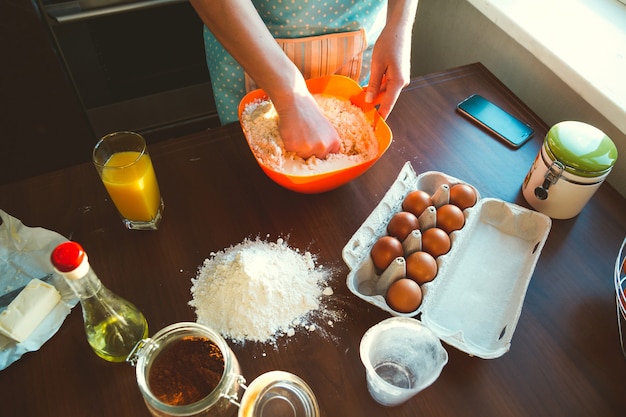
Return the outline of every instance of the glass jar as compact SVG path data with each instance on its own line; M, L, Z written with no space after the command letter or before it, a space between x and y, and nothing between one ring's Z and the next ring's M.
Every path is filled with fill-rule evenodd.
M262 374L246 387L238 361L226 342L219 334L207 327L196 323L184 322L171 325L159 331L153 337L141 340L127 359L136 369L137 383L150 412L154 417L199 416L224 417L236 414L240 417L319 417L320 413L314 393L302 379L288 372L274 371ZM197 368L211 368L211 372L197 373ZM183 344L194 345L193 350L181 348ZM187 401L181 400L193 398L192 394L201 395L195 399ZM187 382L198 380L198 387ZM199 386L209 391L202 395ZM214 386L205 381L216 379ZM193 355L197 360L197 366L193 366ZM177 375L181 375L181 384L177 383ZM239 403L240 390L245 391ZM190 392L185 392L185 384Z
M159 331L151 338L142 340L131 354L128 359L136 368L136 376L138 385L147 406L152 415L156 417L192 416L197 417L204 416L221 417L233 415L237 402L239 388L246 381L240 374L240 366L235 356L225 341L220 335L209 328L195 323L183 322L171 325ZM153 368L161 356L167 354L168 349L173 348L178 342L182 342L191 338L197 338L214 343L220 351L223 362L223 371L215 388L200 400L188 404L174 405L164 402L158 398L150 384ZM174 386L171 390L180 389L180 386Z

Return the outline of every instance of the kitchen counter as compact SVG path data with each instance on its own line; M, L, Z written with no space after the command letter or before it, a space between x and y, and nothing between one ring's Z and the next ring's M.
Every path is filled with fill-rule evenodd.
M106 286L136 304L148 318L151 334L171 323L196 320L189 303L191 280L208 255L258 235L272 241L284 236L291 247L313 252L319 264L332 268L332 306L342 312L344 318L315 331L298 331L294 336L277 340L277 345L253 343L230 344L248 381L269 370L284 370L302 377L316 394L323 416L489 416L622 415L624 408L626 361L620 348L613 282L614 261L626 233L625 199L605 183L577 218L569 220L555 220L527 291L523 308L509 351L498 359L479 359L444 344L450 358L438 381L400 407L384 408L373 401L366 390L365 371L359 358L359 341L367 329L390 315L356 297L346 287L347 268L342 259L342 248L380 200L408 160L418 173L435 169L477 186L482 197L493 197L526 206L520 186L539 149L548 127L479 63L415 78L402 94L388 121L395 139L384 156L360 178L336 190L318 195L302 195L283 189L267 178L256 163L237 123L158 143L150 147L165 204L164 217L158 232L125 230L92 165L83 164L0 187L0 208L27 224L54 230L84 246L93 267ZM98 358L87 345L79 306L75 307L57 334L38 351L29 353L0 373L2 414L9 416L148 416L130 364L111 364ZM485 96L527 122L537 131L533 139L517 151L509 148L456 113L454 105L474 92Z

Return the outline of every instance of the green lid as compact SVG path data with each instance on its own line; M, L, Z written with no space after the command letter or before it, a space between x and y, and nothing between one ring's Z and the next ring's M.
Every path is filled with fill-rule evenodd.
M608 172L616 162L617 156L617 150L615 145L609 137L599 129L585 123L574 121L564 121L553 126L548 132L544 142L549 157L553 160L557 160L563 164L567 172L584 177L596 177Z

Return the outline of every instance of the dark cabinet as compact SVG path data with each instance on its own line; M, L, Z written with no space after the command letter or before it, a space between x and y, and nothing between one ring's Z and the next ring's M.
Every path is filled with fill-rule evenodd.
M81 162L90 160L90 155L95 139L61 62L53 47L49 34L33 2L18 0L5 0L0 3L0 52L2 59L0 82L0 99L2 103L0 111L0 184L50 171Z
M149 143L213 127L219 125L204 59L201 23L187 2L171 1L167 5L113 16L61 24L50 13L51 8L68 5L72 8L80 7L79 2L55 0L34 1L4 0L0 3L0 54L2 64L0 68L0 184L26 178L90 160L92 148L100 136L115 130L134 130L143 133ZM161 62L171 65L145 68L133 63L126 75L140 72L143 77L129 81L136 90L148 84L151 90L136 92L130 88L125 89L132 97L118 97L112 94L125 78L115 75L114 69L122 65L123 55L105 54L105 50L128 53L143 51L143 47L134 45L153 30L164 27L162 15L171 18L168 30L179 35L163 40L155 56L161 56ZM112 33L130 23L138 25L134 32L143 33L142 37L131 34L121 40L100 31L103 26ZM84 93L96 89L109 101L103 103L90 101ZM164 41L170 42L169 55L165 53ZM189 31L178 30L182 26L193 26ZM175 54L185 52L183 57Z
M99 137L114 131L130 130L142 133L149 143L159 139L219 126L206 62L203 38L203 23L187 0L37 0L53 39L94 133Z

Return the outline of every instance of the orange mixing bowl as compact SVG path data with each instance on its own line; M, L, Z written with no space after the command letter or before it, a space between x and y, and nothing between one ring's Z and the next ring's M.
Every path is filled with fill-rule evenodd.
M353 80L347 77L334 75L311 79L307 81L308 90L313 94L323 94L349 100L355 105L362 109L366 117L372 124L379 146L377 154L371 159L349 167L311 175L294 175L274 170L255 157L258 163L267 176L280 185L290 190L302 193L319 193L329 191L347 183L361 175L381 157L391 144L392 136L391 130L372 103L365 103L365 91ZM269 96L261 89L249 92L241 101L238 108L239 121L246 106L258 100L267 100ZM242 124L243 131L249 145L250 141L249 133Z

